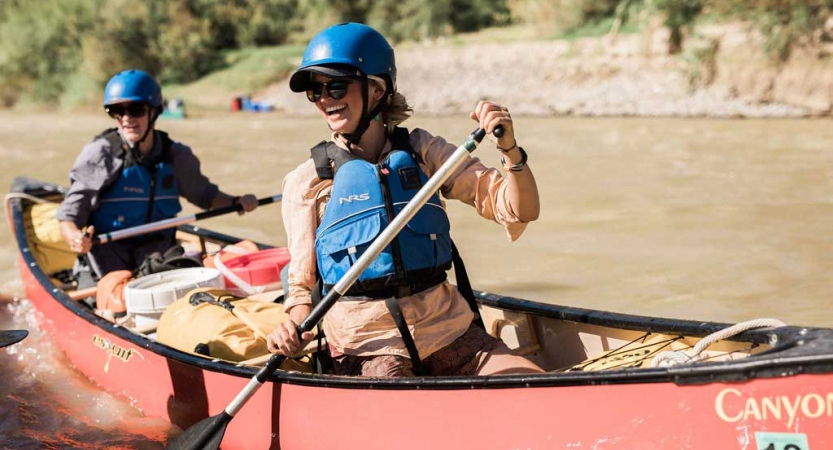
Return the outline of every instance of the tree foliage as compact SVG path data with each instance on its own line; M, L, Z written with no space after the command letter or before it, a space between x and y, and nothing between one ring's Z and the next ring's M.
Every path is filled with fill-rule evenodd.
M432 38L509 22L509 12L504 0L452 0L441 2L425 0L236 0L152 0L141 2L130 0L4 0L0 5L0 87L0 100L7 105L15 103L23 95L36 102L55 102L64 97L69 86L103 86L111 75L127 68L138 68L148 71L164 83L188 83L222 66L224 52L249 47L277 45L307 39L326 25L344 21L366 22L376 27L393 41Z
M829 40L833 38L824 28L825 21L833 16L833 0L737 0L724 3L715 1L712 6L717 13L723 16L736 18L756 24L761 33L765 38L765 52L775 60L783 61L788 58L793 47L797 45L803 45L814 39L823 37Z
M703 10L705 4L705 0L657 0L655 3L658 9L665 12L665 25L670 29L669 49L669 53L678 53L682 50L683 40L683 28L690 26Z
M65 88L68 76L83 63L83 55L79 50L82 33L93 26L91 19L93 10L97 7L97 1L73 0L41 0L34 2L23 0L6 0L0 3L0 73L0 94L5 104L15 103L21 92L27 92L33 100L47 102L58 98Z
M0 102L8 106L22 99L53 104L70 96L86 100L95 96L70 92L79 89L100 89L111 75L127 68L141 68L155 75L163 83L189 83L226 64L225 54L238 49L304 42L327 25L347 21L371 24L393 42L430 39L518 22L533 24L548 36L563 35L582 28L617 29L636 11L664 15L666 25L672 30L671 51L679 50L685 33L703 13L741 19L757 25L766 39L766 51L780 59L788 58L791 47L818 36L833 8L832 0L601 0L194 0L0 0Z

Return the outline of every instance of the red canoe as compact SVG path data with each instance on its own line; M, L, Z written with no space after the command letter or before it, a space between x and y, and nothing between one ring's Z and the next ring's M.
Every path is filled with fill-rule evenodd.
M544 374L457 378L453 377L384 379L369 379L280 370L247 402L225 432L222 448L227 449L522 449L669 450L692 449L783 450L823 450L833 448L833 330L776 325L774 320L736 325L626 315L538 303L481 292L477 294L487 329L550 372ZM51 334L77 368L108 391L125 396L147 415L159 416L184 429L223 410L257 372L257 364L228 362L181 351L155 341L153 333L115 324L76 300L86 294L65 286L43 270L44 247L33 243L30 208L42 201L60 201L61 188L18 177L13 184L6 206L20 250L20 269L27 296L39 311L42 328ZM180 234L202 244L203 251L240 240L191 226L180 226Z

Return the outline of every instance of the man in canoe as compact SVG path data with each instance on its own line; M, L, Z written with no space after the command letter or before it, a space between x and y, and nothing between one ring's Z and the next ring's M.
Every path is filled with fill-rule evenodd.
M163 99L160 86L152 76L140 70L125 70L113 76L106 85L104 95L104 110L115 122L116 127L106 130L84 147L70 171L70 187L56 214L63 237L73 251L86 256L78 259L73 270L81 288L92 286L96 280L115 270L134 270L153 252L163 253L175 244L173 228L136 237L94 246L91 238L96 233L111 232L171 218L181 211L180 196L204 210L239 204L246 213L258 207L255 195L233 196L223 192L201 172L199 160L189 147L171 140L167 134L153 127L163 108Z
M291 318L268 335L268 347L273 353L294 354L311 335L298 336L296 327L308 316L320 288L331 289L381 232L384 225L404 205L455 150L456 146L421 129L408 130L398 127L413 111L398 89L394 51L382 35L368 26L347 22L323 30L310 41L302 62L288 83L294 92L304 92L332 131L331 139L312 148L312 157L288 174L283 181L282 213L291 255L285 309ZM470 303L456 287L448 282L446 273L456 256L450 237L450 226L442 200L435 194L326 315L324 326L336 374L388 377L422 375L461 375L538 372L542 370L481 328L473 298ZM515 141L514 124L507 108L481 100L470 117L490 135L499 125L505 131L495 141L496 150L503 156L503 171L483 165L477 158L469 158L441 187L442 197L472 205L481 216L505 226L509 239L514 241L539 214L538 190L524 150Z

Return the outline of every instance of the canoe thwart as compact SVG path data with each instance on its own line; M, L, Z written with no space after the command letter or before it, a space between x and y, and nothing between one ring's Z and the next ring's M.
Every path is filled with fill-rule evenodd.
M93 287L91 287L73 291L67 293L71 299L78 301L84 299L88 297L95 297L96 295L97 289L94 285Z

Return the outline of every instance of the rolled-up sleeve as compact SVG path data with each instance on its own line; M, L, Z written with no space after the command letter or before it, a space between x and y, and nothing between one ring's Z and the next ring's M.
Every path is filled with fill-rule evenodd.
M480 216L503 225L510 241L517 240L526 228L527 223L520 220L515 211L517 207L513 205L506 194L506 179L498 169L485 166L478 158L473 156L466 159L443 185L441 191L444 198L459 200L474 207ZM424 169L428 176L432 176L453 153L457 147L440 137L436 137L421 129L414 129L409 137L413 148L417 150L425 162Z

